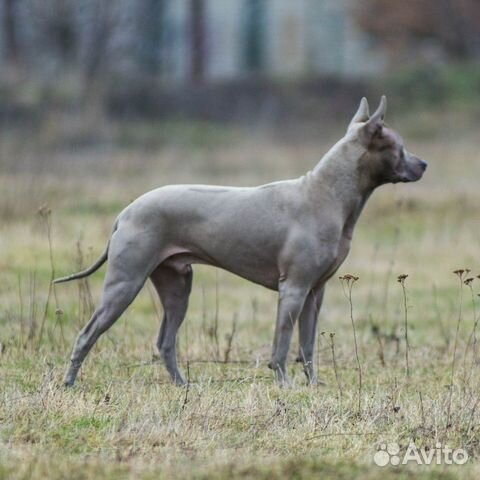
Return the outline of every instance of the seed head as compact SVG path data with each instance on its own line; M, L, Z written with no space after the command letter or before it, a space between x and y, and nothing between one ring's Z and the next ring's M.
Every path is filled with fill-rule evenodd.
M358 276L353 276L355 275L349 274L348 273L344 275L339 277L339 278L341 281L352 282L352 283L356 282L359 278Z
M51 214L51 210L46 203L38 208L37 213L40 217L47 217Z
M470 269L466 268L462 269L458 269L452 272L455 274L459 277L460 280L462 280L464 275L468 275L468 274L470 271Z

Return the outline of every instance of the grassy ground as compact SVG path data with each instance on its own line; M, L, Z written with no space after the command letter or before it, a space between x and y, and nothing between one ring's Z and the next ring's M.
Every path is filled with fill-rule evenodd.
M48 292L52 274L65 275L92 261L102 251L115 216L129 201L149 188L168 183L199 182L247 185L300 175L313 166L339 134L326 134L316 141L284 143L281 139L195 124L185 127L176 123L146 126L102 125L96 133L100 142L90 149L68 136L89 126L75 125L56 117L31 139L15 131L2 132L0 188L0 478L313 478L408 478L422 474L426 478L479 478L479 379L475 324L478 315L479 278L467 286L452 272L460 267L473 269L465 278L479 274L480 225L478 213L480 166L475 134L464 118L446 115L442 118L416 113L414 128L411 116L397 122L410 150L430 161L430 168L421 184L383 187L371 200L357 229L351 254L339 273L360 276L352 289L353 320L356 326L362 381L360 390L348 300L337 277L330 282L320 320L318 367L327 387L305 387L301 367L293 362L297 343L293 346L290 367L296 389L280 390L267 367L275 317L276 295L229 274L204 267L196 267L189 311L178 342L181 364L192 383L182 390L171 385L153 347L162 310L149 285L112 329L101 338L87 360L74 390L63 390L61 380L74 339L100 296L102 277L100 272L87 281L59 286ZM377 467L372 458L382 443L397 442L403 450L412 439L418 447L434 448L437 442L468 451L470 461L463 465ZM406 371L405 313L407 313L409 376ZM405 273L406 303L397 278Z

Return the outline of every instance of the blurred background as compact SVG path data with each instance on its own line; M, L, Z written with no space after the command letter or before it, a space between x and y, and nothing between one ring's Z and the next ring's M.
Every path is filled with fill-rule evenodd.
M140 118L198 120L278 129L286 126L297 133L326 116L331 121L351 113L361 94L390 92L397 111L426 103L435 104L465 98L468 104L480 91L480 4L474 0L407 0L393 4L387 0L198 0L0 0L0 119L3 129L17 126L34 132L53 112L77 116L90 110L87 125L76 124L66 141L71 146L117 143L91 122L96 118L102 122ZM318 135L318 126L309 132Z
M480 121L480 4L475 0L295 0L23 0L0 0L0 220L27 232L38 208L46 204L53 210L59 239L65 235L70 245L84 234L88 222L97 236L89 238L87 245L95 248L107 236L114 217L131 200L148 189L170 183L205 183L253 185L300 175L312 167L342 135L363 94L369 98L372 111L384 92L389 102L387 121L405 137L409 149L430 162L430 168L421 185L382 188L381 199L368 208L365 223L373 226L379 217L384 225L390 215L394 218L401 208L418 208L420 224L428 217L442 232L452 229L479 201L478 125ZM29 238L11 229L11 243L4 237L3 246L17 247L18 237ZM393 222L388 234L393 239L398 225Z

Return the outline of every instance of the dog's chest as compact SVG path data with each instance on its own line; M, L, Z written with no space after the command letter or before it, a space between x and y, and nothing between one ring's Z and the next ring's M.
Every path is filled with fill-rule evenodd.
M350 250L351 244L351 237L349 236L343 235L340 240L339 243L338 247L337 260L338 266L339 266L343 263L347 256Z

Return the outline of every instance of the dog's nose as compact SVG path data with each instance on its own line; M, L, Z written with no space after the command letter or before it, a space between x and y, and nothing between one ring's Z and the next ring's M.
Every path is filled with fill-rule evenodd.
M429 164L425 161L420 159L420 165L423 170L424 171L425 171L428 165Z

